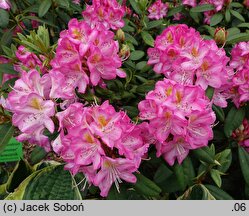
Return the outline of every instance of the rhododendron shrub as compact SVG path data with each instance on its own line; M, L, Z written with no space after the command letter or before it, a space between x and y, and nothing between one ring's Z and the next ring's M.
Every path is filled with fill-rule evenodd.
M67 0L27 0L23 1L1 0L0 5L0 154L0 199L51 199L56 200L79 199L231 199L248 199L249 177L249 65L248 1L238 0L184 0L180 1L160 0L95 0L91 1Z

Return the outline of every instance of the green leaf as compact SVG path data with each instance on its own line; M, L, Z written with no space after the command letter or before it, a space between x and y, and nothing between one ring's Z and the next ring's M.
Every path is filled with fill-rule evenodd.
M4 124L0 125L0 153L2 153L12 137L14 132L14 128L11 123L6 123L8 124Z
M134 0L129 0L130 3L132 7L137 14L141 14L142 12L139 8L138 3Z
M9 193L9 195L4 199L7 200L22 200L25 192L25 190L30 181L40 172L42 171L40 170L39 170L35 172L30 175L23 181L22 182L18 187L13 193Z
M132 52L131 53L131 54L129 58L132 60L135 60L133 61L141 59L145 54L143 51L137 50Z
M125 37L126 41L130 41L132 44L137 45L138 45L138 43L136 39L131 35L125 32Z
M160 186L159 188L153 181L152 181L146 177L141 174L136 174L137 180L136 184L133 186L136 191L141 194L145 196L152 197L158 197L161 192Z
M212 169L210 170L210 174L215 183L218 187L221 187L222 182L221 178L220 173L218 170Z
M249 23L247 21L246 23L242 23L236 26L239 28L249 28Z
M230 6L233 7L240 8L242 8L245 7L241 4L237 2L231 2Z
M194 13L199 12L203 12L213 10L215 9L213 5L211 4L204 4L202 5L201 5L194 7L190 9L190 12L196 12Z
M0 64L0 73L4 73L5 75L5 73L10 74L17 74L17 73L14 69L13 64L9 64L8 63L4 64Z
M200 186L202 189L203 193L202 200L215 200L215 198L205 186L201 184Z
M30 155L30 160L32 165L33 165L41 161L47 154L48 153L44 150L45 149L39 146L36 146L33 150Z
M206 96L211 100L212 100L214 92L214 88L209 86L208 87L206 90Z
M31 169L28 163L24 160L20 160L16 165L10 176L6 185L6 189L8 192L12 192L19 186L21 182L31 174Z
M205 186L209 191L215 198L217 200L233 200L233 198L227 193L221 189L215 186L211 185L205 185Z
M137 71L138 70L142 70L146 67L148 66L147 63L147 61L141 61L137 63L136 66Z
M79 191L74 179L69 172L69 171L64 170L64 166L60 164L60 166L49 167L49 168L37 174L29 183L25 189L25 193L24 194L23 199L28 200L77 200L82 199Z
M185 6L181 5L176 7L175 7L169 10L168 14L167 12L167 17L173 16L174 15L183 11L184 7Z
M43 0L39 7L38 11L38 15L39 17L43 17L48 11L50 8L52 4L52 0Z
M225 14L225 20L226 22L230 22L231 18L231 14L229 9L226 9Z
M148 92L153 89L154 89L155 81L151 80L150 80L146 82L141 85L140 85L136 88L136 92L139 93L143 94Z
M70 5L69 1L67 0L56 0L56 2L60 8L61 7L67 9L69 9Z
M225 150L217 154L216 157L219 162L221 165L217 167L217 171L218 170L223 173L225 173L229 168L232 162L232 156L231 149L225 149Z
M119 193L114 185L113 185L110 190L107 197L107 200L126 200L128 199L128 195L121 185L119 189L120 192Z
M222 13L217 13L213 15L210 20L210 26L214 26L218 24L223 20L224 16Z
M232 107L227 116L224 123L224 132L227 138L231 136L233 131L239 127L241 125L245 115L245 110L242 108L238 109L234 107Z
M23 157L22 144L17 141L16 140L16 139L12 137L8 143L5 147L3 151L0 155L0 163L3 162L11 162L18 161Z
M243 147L239 147L238 149L239 159L241 170L245 180L246 184L249 185L249 154Z
M205 162L209 164L215 164L215 161L214 156L210 150L209 147L204 147L202 148L196 149L192 151L193 155L198 159L201 161Z
M153 47L154 45L154 40L152 36L151 37L151 33L150 35L147 31L143 31L142 30L141 35L143 39L146 44Z
M161 164L159 168L157 170L154 176L154 182L157 183L162 183L172 175L173 173L165 164Z
M5 32L4 32L1 38L1 45L7 46L11 46L10 45L12 41L13 30L9 29Z
M213 104L212 108L215 113L217 118L218 118L219 121L224 122L225 118L225 114L222 108L218 106L214 105Z
M186 188L187 184L187 182L184 174L183 167L181 165L177 164L175 164L173 168L174 169L174 173L175 175L179 186L182 191Z
M235 35L232 35L234 36L228 38L226 43L229 44L233 44L238 43L244 41L249 41L249 33L239 33Z
M147 26L148 27L144 28L148 30L162 25L163 21L161 20L154 20L156 21L152 21L148 22Z
M8 10L0 9L0 27L3 28L7 27L9 23L9 13L6 11Z
M231 14L238 19L243 22L245 22L245 20L243 16L238 12L234 10L230 10Z

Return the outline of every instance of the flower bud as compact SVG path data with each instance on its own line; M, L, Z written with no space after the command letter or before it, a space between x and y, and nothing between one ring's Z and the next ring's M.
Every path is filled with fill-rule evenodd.
M225 29L226 28L219 27L217 28L216 29L214 35L214 40L215 40L217 44L223 44L225 43L227 39L228 33Z
M119 53L119 57L123 60L121 61L124 61L129 58L130 54L130 48L127 44L123 44L121 49Z
M243 4L248 8L249 8L249 0L244 0Z
M122 29L118 29L116 33L116 36L118 40L122 43L125 41L125 35Z

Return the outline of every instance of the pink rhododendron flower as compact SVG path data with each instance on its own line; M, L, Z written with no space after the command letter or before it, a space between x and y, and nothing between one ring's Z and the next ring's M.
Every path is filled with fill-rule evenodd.
M235 105L238 107L249 100L249 47L249 42L241 42L237 44L236 44L232 50L231 53L231 57L230 66L235 70L234 75L231 79L231 83L229 87L230 88L227 88L225 92L227 96L227 97L231 98Z
M96 28L92 28L84 21L80 21L73 19L68 23L69 29L62 32L59 40L55 58L50 62L53 68L50 72L52 83L51 97L56 98L71 99L75 97L75 88L78 88L79 93L84 93L88 85L96 86L97 85L103 83L103 80L108 80L115 79L117 75L124 78L126 74L118 68L121 67L121 60L118 55L119 47L118 42L113 40L114 36L113 32L109 31L102 27Z
M11 7L11 2L10 4L9 0L0 0L0 8L5 9L10 9Z
M124 17L125 13L125 7L120 5L116 0L93 0L91 5L87 5L85 11L82 12L84 19L87 23L93 27L96 26L103 28L116 30L123 27L125 22L121 19Z
M28 51L23 45L19 46L16 52L16 56L19 61L15 66L15 69L20 72L24 70L25 71L27 71L31 69L40 69L42 73L46 73L47 72L45 67L43 65L42 60L44 60L44 56L40 55L39 57L33 53Z
M196 0L183 0L182 3L184 5L190 5L188 6L196 7L197 3Z
M59 121L60 136L52 143L53 150L63 158L67 164L65 168L69 170L74 174L80 172L84 173L88 182L97 186L100 188L102 196L107 196L111 186L114 182L116 187L119 191L119 184L123 180L134 183L136 179L132 172L137 171L142 159L147 152L151 140L143 134L148 132L148 126L146 123L139 125L134 125L124 111L116 112L113 106L111 106L107 100L101 106L96 105L89 107L85 107L80 103L76 103L72 104L65 110L56 114Z
M55 113L55 105L53 101L49 97L49 92L51 87L51 83L49 75L47 74L41 77L37 70L31 70L28 72L22 71L20 79L16 81L12 92L10 92L6 101L6 108L14 114L12 118L12 122L14 126L18 127L22 133L17 138L21 141L28 140L29 142L37 144L44 147L47 151L50 150L50 145L47 137L43 134L45 127L49 132L53 133L54 129L54 124L51 118Z
M168 9L168 4L164 3L163 4L161 0L158 0L152 4L148 9L149 13L148 18L152 19L156 19L158 20L166 16Z
M122 183L122 179L126 181L127 182L134 183L136 182L136 178L132 173L136 171L137 169L132 160L125 159L121 158L115 159L105 157L102 162L101 169L97 174L94 180L94 184L98 185L101 191L101 196L107 196L112 184L115 183L115 185L119 192L119 183Z
M149 120L149 133L157 140L152 142L152 143L156 144L158 158L161 154L170 165L173 165L176 158L180 164L188 154L189 150L203 147L207 145L209 140L213 138L212 124L215 122L215 115L211 108L211 103L205 95L205 91L198 86L183 85L167 79L156 82L155 90L150 91L146 96L145 100L140 102L138 106L140 113L139 115L142 120Z
M170 79L183 84L192 85L200 85L205 91L210 86L218 90L227 86L231 78L230 72L231 70L227 65L229 59L223 49L217 47L216 43L212 40L203 40L198 32L197 32L192 28L188 28L188 26L182 24L175 26L171 26L165 29L155 40L155 47L147 49L149 57L148 64L153 65L154 72L164 74L166 78ZM218 99L214 101L218 103Z

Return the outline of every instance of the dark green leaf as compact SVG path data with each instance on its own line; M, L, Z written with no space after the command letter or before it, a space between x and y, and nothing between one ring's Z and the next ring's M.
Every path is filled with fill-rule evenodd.
M143 39L146 44L153 47L154 45L154 40L152 36L150 35L152 34L147 33L149 32L143 31L142 30L141 35Z
M247 21L246 23L242 23L236 26L239 28L249 28L249 23Z
M14 69L13 65L11 64L5 63L7 64L0 64L0 73L4 73L5 75L5 73L8 74L17 74L17 73Z
M6 123L8 124L4 124L0 125L0 154L5 148L5 147L9 142L12 137L14 132L14 128L11 123Z
M209 164L214 164L215 162L214 156L211 152L209 148L210 147L202 147L204 148L200 148L192 151L194 156L201 161L205 162Z
M217 118L218 118L219 121L224 122L225 118L225 115L223 109L221 107L214 105L213 104L212 109L213 109L215 113Z
M38 15L39 17L43 17L48 11L50 8L52 4L52 0L43 0L39 7L38 11Z
M174 169L174 173L175 175L179 186L182 191L186 188L187 184L187 182L184 174L183 167L181 165L177 164L175 164L173 168Z
M229 137L231 136L233 131L239 127L241 125L245 115L245 110L242 108L238 109L234 107L232 107L227 116L224 123L224 132L227 137Z
M217 171L218 170L223 173L225 173L229 168L232 162L232 156L231 149L225 149L225 150L221 152L216 155L217 157L217 159L221 165L217 167Z
M245 180L246 184L249 185L249 154L243 147L239 147L238 151L239 155L239 158L241 170Z
M137 181L135 185L133 186L136 191L141 194L145 196L153 197L157 197L161 193L161 189L152 181L146 177L141 174L137 174L136 177L137 177Z
M7 27L9 23L9 13L5 10L0 8L0 27L3 28Z
M231 14L238 19L243 22L245 22L245 20L243 16L238 12L234 10L230 10Z
M232 36L227 39L227 44L233 44L238 43L244 41L249 41L249 33L239 33L237 34Z
M157 170L154 176L154 179L155 183L162 183L172 175L173 173L165 164L161 164L159 168Z
M220 173L218 170L212 169L210 170L210 174L213 180L218 187L221 187L222 182L221 178Z
M221 189L215 186L211 185L205 185L205 186L209 191L215 198L217 200L233 200L233 198L227 193Z
M159 26L162 25L163 21L161 20L154 20L156 21L152 21L148 23L146 29L148 30Z
M181 12L182 12L182 11L184 8L184 6L182 5L175 7L169 10L168 14L167 12L167 17L169 17Z
M225 14L225 18L226 22L230 22L231 18L231 14L229 9L226 9Z
M220 13L217 13L213 15L210 20L210 26L214 26L220 23L223 19L224 15Z
M70 200L81 199L81 196L77 186L75 185L75 181L69 172L69 171L64 170L63 164L62 166L58 166L45 168L31 180L25 189L25 193L24 194L23 199L30 200Z
M70 5L69 1L67 0L56 0L56 1L58 5L59 6L63 8L69 9Z
M13 172L11 174L11 176L10 176L6 186L7 191L12 192L18 187L21 182L31 174L31 169L29 165L26 161L22 160L20 160L16 165Z
M194 7L190 9L190 12L196 12L194 13L199 12L203 12L207 11L214 10L214 6L211 4L204 4L202 5L201 5Z
M209 86L208 87L206 90L206 96L211 100L212 100L214 92L214 88Z
M142 12L139 8L138 3L134 0L129 0L130 3L132 7L137 14L141 14Z
M231 2L230 6L233 7L240 8L242 8L245 7L241 4L237 2Z
M36 146L31 153L30 158L31 164L35 164L41 161L47 154L48 153L44 150L45 149L39 146Z
M141 61L136 64L136 68L137 70L141 70L145 68L147 65L148 67L147 62L148 61Z
M130 41L132 44L137 45L138 45L138 43L136 39L131 35L125 32L125 37L126 41Z
M133 60L133 61L141 59L145 54L144 52L139 50L136 50L132 52L129 58L131 59L129 60Z

